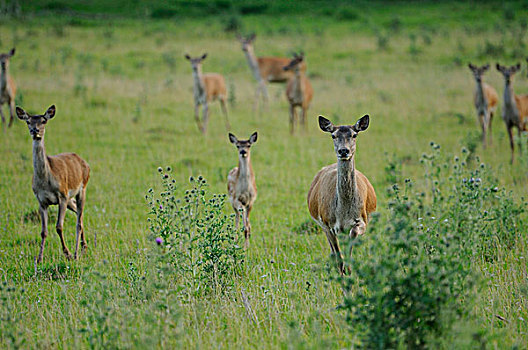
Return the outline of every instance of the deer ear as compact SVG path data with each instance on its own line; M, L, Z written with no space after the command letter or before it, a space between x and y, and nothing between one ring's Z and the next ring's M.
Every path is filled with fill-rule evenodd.
M517 63L515 67L516 71L519 71L521 68L521 64L519 63Z
M474 70L476 68L472 63L468 63L468 65L469 69Z
M257 141L257 136L258 136L257 132L254 132L250 137L249 141L253 144L254 143Z
M22 121L26 121L30 118L29 117L25 111L21 108L17 106L16 109L16 113L19 119L24 120Z
M252 33L248 38L248 41L253 42L256 38L256 33Z
M187 54L184 55L184 56L187 60L191 60L191 57Z
M487 71L490 67L489 63L487 63L487 64L483 66L484 71Z
M47 110L44 116L48 120L54 117L56 112L56 108L55 105L51 105Z
M201 58L203 60L207 57L207 53L204 53Z
M502 66L498 63L496 63L496 69L501 72L503 71L502 68Z
M327 119L321 115L320 115L318 119L319 125L321 130L325 132L328 132L333 133L331 132L335 131L335 126Z
M230 142L234 144L238 141L235 135L231 133L229 133L229 138Z
M12 48L9 53L9 54L11 57L14 56L15 52L15 48Z
M369 124L369 115L365 115L359 119L353 127L353 128L356 132L360 132L365 130L368 128Z

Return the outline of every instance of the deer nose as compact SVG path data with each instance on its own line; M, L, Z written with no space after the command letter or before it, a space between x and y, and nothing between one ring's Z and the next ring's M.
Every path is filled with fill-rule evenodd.
M342 148L338 150L338 153L340 157L348 157L348 156L350 152L347 148Z
M238 153L240 153L240 155L244 156L248 153L244 150L242 150Z

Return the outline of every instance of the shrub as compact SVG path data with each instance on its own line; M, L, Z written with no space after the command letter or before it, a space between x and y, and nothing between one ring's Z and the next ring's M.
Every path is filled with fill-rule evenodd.
M243 259L242 249L239 243L239 236L233 225L233 216L229 217L223 213L226 195L213 195L208 198L206 190L207 184L205 179L200 176L196 178L190 177L191 188L185 191L182 198L178 198L176 182L170 175L170 168L165 172L159 168L162 179L163 191L158 195L154 195L154 190L150 189L146 197L150 208L149 227L152 238L156 240L163 250L167 263L174 266L176 277L183 287L185 295L194 296L213 291L222 292L227 291L233 286L234 278L239 272Z
M359 13L354 9L345 7L343 7L338 10L335 14L335 16L337 20L346 21L354 21L359 19L360 17Z

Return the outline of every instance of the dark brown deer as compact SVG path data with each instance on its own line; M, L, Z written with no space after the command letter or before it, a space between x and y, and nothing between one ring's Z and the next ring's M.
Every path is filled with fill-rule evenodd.
M16 86L12 78L9 73L9 63L10 59L15 53L15 48L13 48L7 53L1 53L0 56L0 116L4 125L6 122L2 109L3 105L7 103L9 107L10 116L10 120L8 125L10 128L14 120L15 110L15 104Z

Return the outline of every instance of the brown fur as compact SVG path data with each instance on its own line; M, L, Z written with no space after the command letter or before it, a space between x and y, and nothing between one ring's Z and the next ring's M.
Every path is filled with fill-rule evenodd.
M213 101L217 99L223 100L225 104L227 97L227 91L224 77L220 74L216 73L204 73L203 78L208 101Z
M528 131L528 94L518 95L514 94L516 105L519 111L519 115L521 119L521 125L520 129L523 131Z
M288 65L292 59L284 57L258 57L257 60L261 77L266 81L273 83L277 83L286 82L293 77L294 74L293 71L284 71L283 67ZM300 66L301 71L304 72L306 71L306 63L302 62Z
M0 61L5 62L6 68L6 86L4 91L0 91L0 116L4 124L6 122L2 109L5 102L9 108L10 118L8 126L10 128L14 120L15 112L15 100L17 87L14 81L9 72L9 62L10 58L14 55L15 49L13 48L9 53L5 54L0 54Z
M305 73L300 67L305 63L303 54L299 55L295 54L293 59L289 61L287 65L283 67L283 71L291 71L295 74L289 79L286 90L286 96L290 105L289 111L290 123L290 133L294 134L295 125L297 117L296 107L301 107L301 124L306 128L306 114L313 97L313 89L311 84ZM298 91L298 86L300 86L300 91Z

